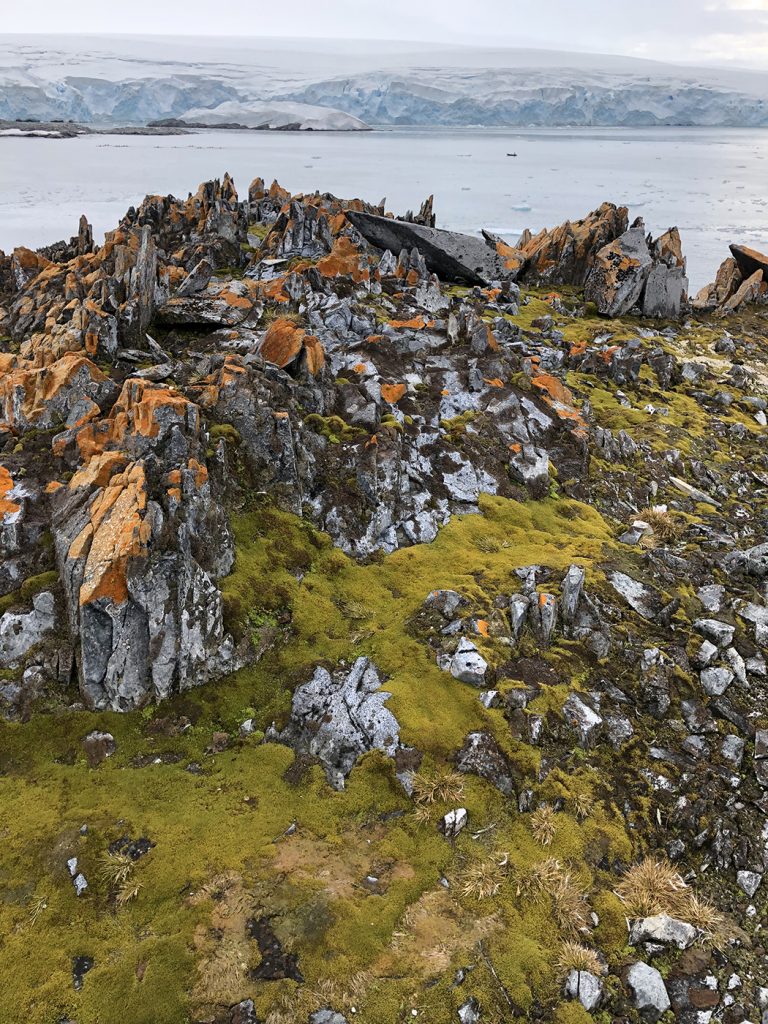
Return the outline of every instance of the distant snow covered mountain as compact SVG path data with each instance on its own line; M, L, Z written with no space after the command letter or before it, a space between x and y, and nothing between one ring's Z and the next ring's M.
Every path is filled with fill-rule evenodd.
M434 126L630 126L685 125L754 127L768 125L768 73L676 66L632 58L525 50L501 50L377 42L277 40L169 39L158 37L83 37L6 36L0 39L0 118L70 119L87 123L134 124L171 117L215 125L234 121L251 126L298 124L307 129L359 130L368 124Z

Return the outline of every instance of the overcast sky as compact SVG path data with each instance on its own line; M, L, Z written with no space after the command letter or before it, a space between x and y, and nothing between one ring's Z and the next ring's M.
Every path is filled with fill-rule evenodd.
M760 65L768 69L768 0L586 0L388 0L384 4L370 0L290 0L286 3L261 0L227 0L221 8L207 0L133 0L115 3L107 0L35 0L34 4L3 1L1 25L3 32L99 32L260 36L312 36L327 38L366 38L520 46L625 54L677 61Z

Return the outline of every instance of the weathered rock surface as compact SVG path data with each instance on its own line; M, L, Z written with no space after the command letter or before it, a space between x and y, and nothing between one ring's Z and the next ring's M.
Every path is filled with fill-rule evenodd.
M446 281L455 281L467 284L489 285L510 276L514 276L503 257L483 240L472 236L359 212L351 211L349 215L350 221L370 243L378 248L398 252L402 249L417 248L422 254L430 270Z
M357 658L350 670L339 670L332 675L325 668L317 668L311 680L297 688L293 696L290 722L280 735L280 741L289 744L300 753L308 754L320 760L332 785L343 789L345 779L360 756L368 751L376 749L394 757L399 745L399 724L385 705L391 694L381 690L383 679L375 666L366 657Z
M687 281L679 234L676 228L671 229L655 242L645 235L643 220L638 220L629 230L598 252L585 285L585 298L595 302L600 313L609 317L623 316L639 304L643 315L670 319L679 317L683 300L687 297Z

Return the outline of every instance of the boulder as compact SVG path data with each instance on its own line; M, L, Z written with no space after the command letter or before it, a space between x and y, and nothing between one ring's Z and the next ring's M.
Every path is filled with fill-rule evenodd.
M674 918L666 914L660 914L654 916L634 921L630 929L630 944L635 945L646 942L667 945L673 945L682 950L686 949L694 943L698 932L691 924Z
M734 312L749 304L764 300L768 292L768 284L765 279L765 272L757 269L752 275L741 283L737 290L724 304L722 308L726 312Z
M523 265L522 277L527 283L545 285L571 285L581 288L585 284L598 252L625 232L628 224L627 208L604 202L599 208L580 220L567 222L551 230L545 230L534 236L527 235L522 239L516 252Z
M503 257L483 239L473 236L360 212L349 211L346 216L369 243L379 249L398 252L402 249L417 248L422 255L430 272L436 274L442 281L487 286L496 281L516 276L516 271L510 271Z
M768 256L763 253L751 248L744 246L735 244L731 244L729 248L733 257L744 280L748 279L758 271L761 271L768 280Z
M735 259L729 257L721 265L718 270L715 282L707 285L698 292L692 303L694 309L702 311L710 311L722 306L736 293L743 279Z
M54 594L46 591L35 595L32 600L32 610L26 613L7 612L0 616L0 669L18 667L29 653L46 639L55 630L57 622Z
M367 657L359 657L350 669L340 669L332 674L319 666L310 680L297 688L293 695L290 721L279 737L280 741L291 746L299 753L314 756L322 763L329 781L334 788L343 789L345 780L358 758L370 750L377 749L393 757L399 746L399 723L385 705L391 695L381 689L383 678L374 664Z
M482 688L485 684L485 678L488 665L473 642L466 638L462 638L453 657L450 662L449 670L454 677L460 681Z
M642 221L637 221L632 227L617 239L599 251L585 286L585 298L595 303L600 314L610 317L618 317L626 314L638 304L649 276L653 262L649 249Z
M486 731L469 733L456 758L456 766L459 772L475 774L488 781L508 797L513 796L516 788L515 770L492 735Z

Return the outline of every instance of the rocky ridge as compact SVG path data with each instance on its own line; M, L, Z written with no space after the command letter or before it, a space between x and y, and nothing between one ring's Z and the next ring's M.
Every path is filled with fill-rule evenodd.
M757 1022L768 1005L762 884L768 865L768 632L764 433L768 423L765 256L737 245L712 286L689 304L680 236L673 227L655 240L613 204L536 236L475 238L437 229L431 201L400 220L378 205L321 194L295 195L255 178L242 200L228 175L182 200L150 195L97 247L85 217L71 240L0 256L0 700L6 721L0 777L12 856L2 922L9 965L39 946L39 967L20 973L7 997L29 1020L123 1021L122 986L135 1021L394 1020L604 1019ZM125 920L136 925L118 960L110 957Z

